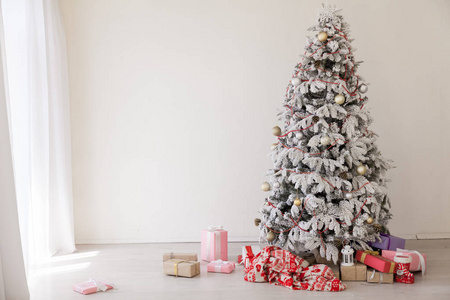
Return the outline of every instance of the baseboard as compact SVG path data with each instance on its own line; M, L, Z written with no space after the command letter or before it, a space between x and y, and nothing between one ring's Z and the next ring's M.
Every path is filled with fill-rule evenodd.
M417 236L414 234L392 234L398 237L402 238L406 240L413 240L417 239Z
M190 238L180 239L166 239L162 240L142 239L77 239L76 244L135 244L160 243L198 243L201 241L198 239ZM450 239L450 232L446 233L432 233L410 234L396 234L396 236L400 237L407 240L421 239ZM257 238L254 236L245 236L241 237L230 237L228 242L249 242L253 243L258 242Z
M142 239L76 239L75 243L80 245L87 244L136 244L145 243L143 244L150 243L198 243L201 241L198 239L188 239L190 238L185 239L181 238L182 239L166 239L162 240ZM247 237L230 237L229 242L259 242L255 236L249 236Z
M450 239L450 232L446 232L442 233L424 233L418 234L416 235L418 240L427 239Z

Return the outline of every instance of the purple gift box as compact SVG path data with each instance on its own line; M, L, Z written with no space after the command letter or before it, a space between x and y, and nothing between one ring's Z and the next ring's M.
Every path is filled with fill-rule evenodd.
M384 250L395 250L398 248L404 249L406 240L401 238L386 234L382 233L380 233L381 242L378 242L378 240L374 242L369 242L368 245L374 248L376 248Z

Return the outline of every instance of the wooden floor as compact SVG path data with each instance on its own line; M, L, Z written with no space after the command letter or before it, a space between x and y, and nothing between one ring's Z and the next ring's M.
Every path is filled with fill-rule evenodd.
M412 285L395 283L391 285L382 285L359 282L348 282L346 291L334 293L324 292L293 291L284 287L271 285L267 283L248 283L243 280L243 266L238 266L232 274L206 273L206 262L201 262L201 275L194 278L176 278L162 274L162 253L171 251L188 252L199 252L200 247L198 243L154 244L96 245L79 245L77 253L55 257L42 265L36 273L30 277L30 291L32 300L59 300L82 299L113 299L128 300L151 299L246 299L300 299L311 298L322 299L334 297L344 299L375 299L379 300L396 299L450 299L450 240L409 240L405 247L412 249L428 254L428 267L426 276L422 277L416 272L416 283ZM89 279L91 277L104 278L113 282L117 288L111 291L84 296L72 291L72 285ZM236 259L244 243L229 243L229 260Z

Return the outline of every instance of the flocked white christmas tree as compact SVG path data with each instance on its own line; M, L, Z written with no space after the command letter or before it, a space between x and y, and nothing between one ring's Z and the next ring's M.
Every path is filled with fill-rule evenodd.
M385 171L391 168L390 162L382 157L375 143L376 135L368 128L372 120L365 106L368 100L365 94L369 88L364 79L356 74L359 63L355 61L349 35L349 26L334 7L325 6L319 15L318 24L309 29L316 34L307 38L306 50L295 70L288 86L282 112L278 115L283 127L273 127L273 134L278 137L278 143L273 144L271 156L275 167L268 172L269 180L262 185L262 189L270 194L261 210L263 217L260 225L261 239L285 248L296 253L318 250L321 256L336 262L343 242L357 249L370 249L366 242L375 240L380 231L387 231L386 225L391 216L389 212L390 202L387 195Z

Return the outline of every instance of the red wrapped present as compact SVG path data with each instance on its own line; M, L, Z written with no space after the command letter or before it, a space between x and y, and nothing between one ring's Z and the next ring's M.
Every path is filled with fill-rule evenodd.
M244 264L243 263L242 255L238 255L237 263L240 265L240 264Z
M366 265L371 267L381 272L386 273L394 273L396 263L393 261L385 258L379 255L379 252L367 250L366 251L358 250L356 252L356 260L360 261Z
M242 249L242 261L244 265L244 267L248 267L251 263L254 258L261 252L261 248L258 246L243 246Z

